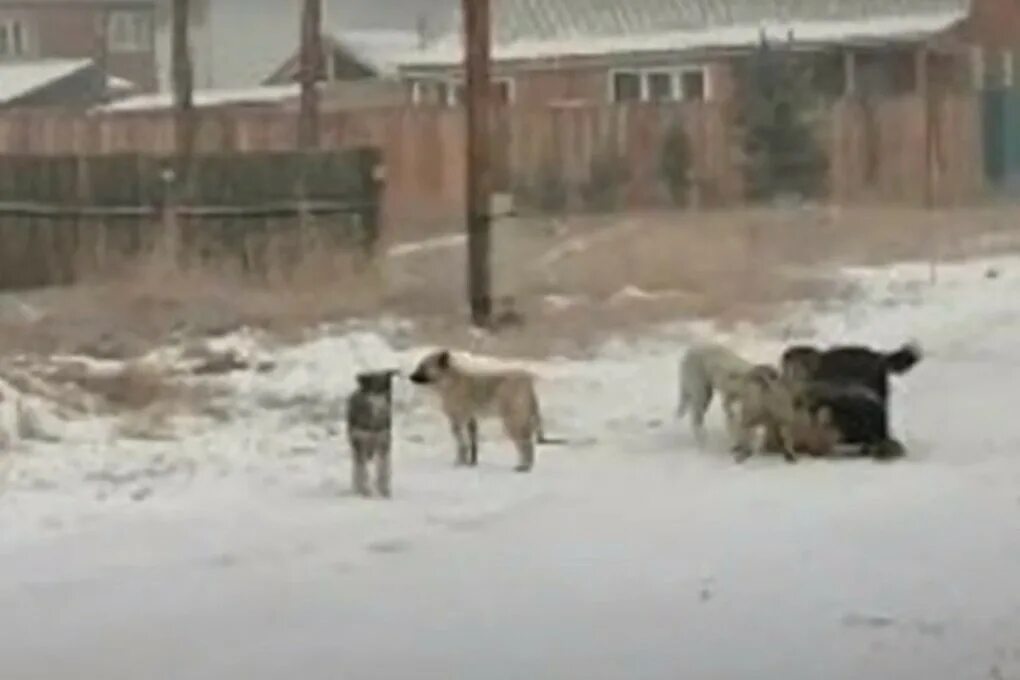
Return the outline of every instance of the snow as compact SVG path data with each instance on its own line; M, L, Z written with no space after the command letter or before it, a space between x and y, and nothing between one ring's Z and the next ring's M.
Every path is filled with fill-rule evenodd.
M853 20L827 21L780 21L755 25L728 25L696 30L640 33L614 36L582 35L568 35L555 38L525 38L492 46L493 60L506 61L551 58L596 56L625 53L683 52L710 49L750 48L759 44L763 34L771 41L785 41L792 35L795 42L802 45L852 43L876 41L921 39L947 31L966 17L964 12L942 12L927 14ZM455 65L463 61L463 42L459 34L452 34L421 50L410 52L398 59L402 67Z
M29 94L53 82L58 81L86 68L92 64L92 59L44 59L0 64L0 102L9 102Z
M297 98L300 94L300 84L280 85L230 89L196 89L193 94L193 103L196 108L238 105L271 104L282 103ZM96 111L112 113L166 109L173 106L173 93L158 93L128 97L97 108Z
M126 79L114 76L108 76L108 85L109 89L115 92L130 92L136 89L137 85L131 81Z
M512 449L493 424L484 425L480 468L454 469L451 437L429 394L400 381L397 393L395 499L361 500L348 495L348 458L341 430L342 403L360 366L398 367L406 373L428 349L406 342L396 321L383 334L371 326L328 329L301 345L278 349L256 333L220 338L216 349L274 361L272 372L242 371L216 380L226 390L219 417L180 418L175 441L131 440L118 435L112 414L64 420L59 443L13 438L12 454L0 459L0 644L5 678L133 678L158 668L174 678L508 678L884 678L956 680L1020 677L1020 425L1014 423L1015 386L1009 369L1020 361L1020 258L1000 258L938 267L934 283L927 263L847 271L861 293L851 302L792 304L780 323L723 332L705 320L663 328L640 341L610 341L592 357L522 362L537 373L549 434L571 439L568 446L542 448L533 474L514 474ZM720 415L712 412L711 450L695 451L687 423L674 421L677 361L687 342L709 336L724 340L749 357L772 361L786 342L860 341L890 348L917 336L927 357L912 373L894 380L893 426L911 452L900 462L804 461L794 467L767 456L737 467L725 452ZM187 353L167 349L148 360L179 367ZM17 390L7 386L0 412L10 417Z

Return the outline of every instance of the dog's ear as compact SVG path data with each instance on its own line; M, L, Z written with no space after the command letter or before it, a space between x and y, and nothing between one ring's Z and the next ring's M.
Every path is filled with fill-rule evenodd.
M449 368L451 363L451 355L449 350L442 350L437 357L437 365L440 369L445 370Z

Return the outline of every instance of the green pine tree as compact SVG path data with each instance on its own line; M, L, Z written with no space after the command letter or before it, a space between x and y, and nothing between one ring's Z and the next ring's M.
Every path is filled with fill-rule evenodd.
M758 202L790 194L805 198L819 197L824 192L827 161L816 137L810 118L816 104L810 69L792 50L773 47L764 38L757 50L738 65L736 109L737 124L745 157L745 177L749 198Z

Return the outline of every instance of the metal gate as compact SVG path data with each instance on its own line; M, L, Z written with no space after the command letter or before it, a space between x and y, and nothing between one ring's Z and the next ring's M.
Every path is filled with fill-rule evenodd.
M992 186L1002 187L1020 180L1020 90L1008 88L997 88L984 91L982 96L985 169L986 176Z

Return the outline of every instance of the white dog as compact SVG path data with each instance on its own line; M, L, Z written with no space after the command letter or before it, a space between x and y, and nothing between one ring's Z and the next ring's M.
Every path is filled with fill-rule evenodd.
M683 418L689 411L695 437L699 446L705 446L704 417L710 406L715 392L719 391L726 418L727 430L732 440L737 441L737 422L738 414L735 409L742 396L745 378L754 365L720 344L706 344L692 345L681 360L678 417Z

